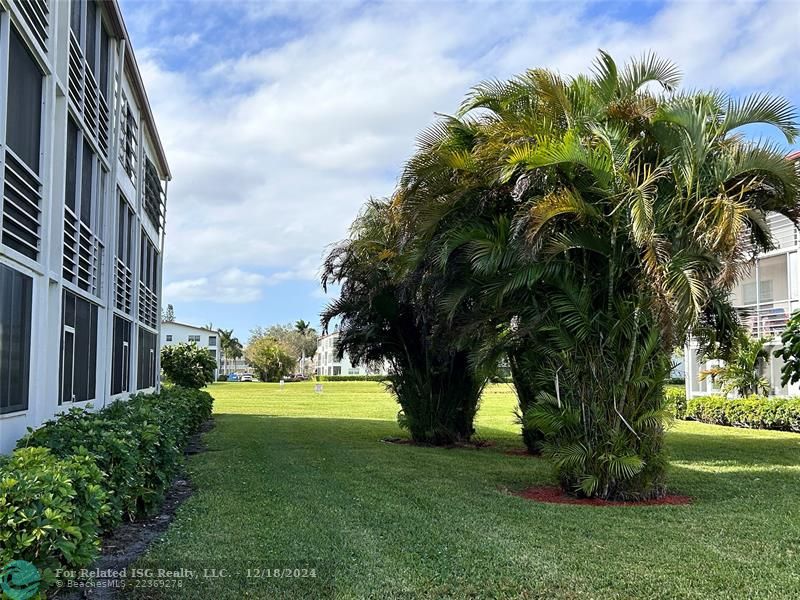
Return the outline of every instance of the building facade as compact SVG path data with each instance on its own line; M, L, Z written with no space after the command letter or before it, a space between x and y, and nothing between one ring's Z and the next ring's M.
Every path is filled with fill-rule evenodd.
M783 360L774 356L773 352L781 345L780 337L792 313L800 308L800 262L797 257L800 246L800 235L796 227L786 218L777 214L770 214L767 218L776 248L770 252L758 255L749 270L733 291L733 301L740 318L741 323L753 337L767 338L771 358L761 366L761 373L768 381L773 395L800 395L800 386L796 384L785 386L781 385L781 371ZM720 393L719 387L710 378L700 381L700 372L719 365L719 361L701 361L698 355L697 341L690 341L685 350L686 387L688 396Z
M219 342L220 337L218 331L202 327L176 322L163 322L161 325L161 346L175 345L181 343L196 343L199 347L207 349L216 362L215 374L215 380L220 373L221 360Z
M28 427L35 427L72 406L98 407L136 392L158 387L160 293L167 187L170 173L117 0L0 0L0 188L3 194L0 215L0 452L8 452Z
M313 359L315 363L315 371L317 375L333 376L340 375L388 375L388 362L366 365L353 365L346 352L339 360L336 356L335 345L339 335L338 329L330 333L319 337L317 349Z

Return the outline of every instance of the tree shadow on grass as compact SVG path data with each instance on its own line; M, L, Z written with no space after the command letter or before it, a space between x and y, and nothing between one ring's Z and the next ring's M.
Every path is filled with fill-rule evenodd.
M752 434L756 430L747 430L718 426L708 426L715 428L710 431L705 429L701 432L671 431L667 433L667 442L670 458L675 461L701 462L705 463L714 462L732 466L736 464L747 465L773 465L794 466L800 464L800 434L786 434L779 437L766 437Z
M507 430L485 427L480 428L480 438L487 440L501 440L500 444L487 448L459 447L453 448L380 443L383 437L407 435L392 420L233 414L218 414L217 428L208 435L209 450L234 451L242 461L251 452L273 461L289 464L325 459L329 468L345 477L354 469L380 466L381 477L394 473L399 478L412 477L421 483L446 479L488 489L518 491L530 485L551 485L556 482L550 461L505 455L506 445L515 443ZM713 502L746 496L764 500L771 493L782 494L798 473L785 467L798 466L800 436L775 438L741 435L720 426L718 436L715 429L695 432L672 431L667 434L670 464L667 484L670 492L688 495L702 502Z

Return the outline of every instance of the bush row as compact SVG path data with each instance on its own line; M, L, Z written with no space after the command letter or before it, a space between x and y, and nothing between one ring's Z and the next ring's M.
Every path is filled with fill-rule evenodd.
M800 398L781 398L758 396L752 396L744 398L727 398L717 395L694 397L687 402L686 418L712 424L759 429L767 429L800 432Z
M687 403L686 393L684 388L676 388L666 387L664 393L666 407L676 419L686 419Z
M318 382L337 381L374 381L381 382L388 378L384 375L320 375L315 377Z
M20 440L14 453L0 462L0 566L13 559L28 560L47 573L59 567L74 568L88 565L96 555L99 535L124 519L152 513L159 507L170 484L182 464L183 450L190 436L211 416L212 398L207 392L175 387L154 394L133 396L127 401L116 402L97 412L75 409L31 432Z

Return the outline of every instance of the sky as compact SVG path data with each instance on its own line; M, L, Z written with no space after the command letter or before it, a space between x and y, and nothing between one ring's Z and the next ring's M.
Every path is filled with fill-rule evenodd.
M468 88L483 80L509 77L534 67L547 67L569 75L587 71L600 48L611 53L618 63L651 50L677 63L684 74L684 89L717 88L737 96L761 90L786 96L800 107L800 0L768 1L599 2L429 1L364 2L347 0L277 2L222 0L121 0L123 12L173 176L168 191L163 303L173 303L178 321L233 329L243 341L252 327L305 319L317 326L321 309L331 299L319 289L319 267L329 246L347 235L348 227L366 199L389 195L419 133L441 113L453 114ZM768 129L755 129L749 134L774 136Z

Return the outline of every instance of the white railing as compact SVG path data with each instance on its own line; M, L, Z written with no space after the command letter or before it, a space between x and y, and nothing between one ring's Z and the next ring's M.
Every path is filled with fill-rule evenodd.
M773 302L766 305L743 307L736 308L741 323L754 337L770 337L774 336L779 337L784 330L792 312L790 300L779 302Z

